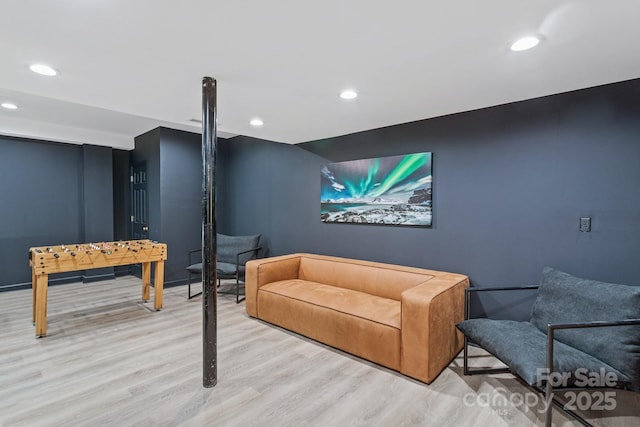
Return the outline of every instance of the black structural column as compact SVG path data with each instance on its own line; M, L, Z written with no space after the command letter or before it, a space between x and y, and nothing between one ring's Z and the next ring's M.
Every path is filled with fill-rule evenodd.
M215 177L217 148L216 131L216 124L217 110L216 105L217 91L216 80L210 77L203 77L202 115L203 121L202 146L203 177L202 192L202 254L203 320L203 386L208 388L213 387L217 384L217 289L216 285L217 271L217 254L215 204Z

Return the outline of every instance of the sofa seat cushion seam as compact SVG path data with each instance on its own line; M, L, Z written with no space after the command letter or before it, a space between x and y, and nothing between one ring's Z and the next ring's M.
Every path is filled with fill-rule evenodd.
M333 311L339 313L352 316L381 325L385 326L390 327L399 331L402 329L392 325L391 325L353 313L320 304L300 298L296 298L295 296L285 295L281 293L271 291L267 289L261 288L258 292L264 292L302 302L318 307L325 308ZM355 292L367 295L369 295L358 291L348 290L351 292ZM329 284L324 286L330 286Z

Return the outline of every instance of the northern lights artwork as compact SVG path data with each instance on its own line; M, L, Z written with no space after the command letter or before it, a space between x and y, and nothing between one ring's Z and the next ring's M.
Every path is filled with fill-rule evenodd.
M424 152L405 155L357 160L327 164L321 169L321 221L331 223L350 223L432 227L432 152Z

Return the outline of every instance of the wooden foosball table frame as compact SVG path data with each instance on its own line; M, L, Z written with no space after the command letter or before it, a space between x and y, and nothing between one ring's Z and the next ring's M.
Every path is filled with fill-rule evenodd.
M32 269L32 279L33 307L32 320L35 324L35 331L36 337L42 337L46 335L47 327L47 310L48 278L49 274L109 267L137 264L142 264L142 299L146 301L150 299L151 271L151 263L155 261L154 280L154 310L162 309L163 301L164 262L167 258L167 249L166 244L147 240L133 240L131 241L109 242L63 245L43 247L33 247L29 249L29 263Z

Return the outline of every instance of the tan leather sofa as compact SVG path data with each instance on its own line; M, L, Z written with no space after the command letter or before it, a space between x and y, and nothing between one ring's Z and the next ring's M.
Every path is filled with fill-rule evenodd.
M299 253L250 261L246 264L246 311L250 315L376 363L427 383L432 382L460 351L463 344L462 334L454 326L464 319L464 289L470 285L465 275L336 257Z

